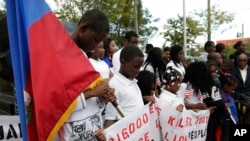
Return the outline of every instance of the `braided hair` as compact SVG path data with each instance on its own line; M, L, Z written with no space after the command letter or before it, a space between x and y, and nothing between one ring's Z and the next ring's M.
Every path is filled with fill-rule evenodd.
M165 81L165 85L167 85L173 82L179 81L183 78L181 78L181 74L176 70L174 69L170 66L169 68L168 66L166 70L163 74L163 78Z

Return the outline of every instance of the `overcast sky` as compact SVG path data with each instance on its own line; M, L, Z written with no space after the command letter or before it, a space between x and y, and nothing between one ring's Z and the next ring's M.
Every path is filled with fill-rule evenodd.
M215 40L229 39L236 38L236 33L242 31L242 23L244 26L244 37L250 37L250 22L249 18L250 8L250 0L210 0L211 5L218 4L220 9L224 11L227 11L235 14L235 19L232 24L236 26L232 29L222 34L218 33L214 34L212 34L212 40L217 41ZM162 19L157 23L156 24L157 26L162 28L165 23L166 23L167 19L175 17L178 14L182 16L183 14L183 0L154 0L153 4L152 5L152 0L143 0L143 4L144 8L148 8L153 17ZM191 12L195 10L204 9L206 9L207 5L207 0L185 0L186 17ZM148 41L152 43L156 46L161 46L164 41L164 39L160 36L155 36L155 37ZM207 38L203 37L198 38L198 42L205 42Z

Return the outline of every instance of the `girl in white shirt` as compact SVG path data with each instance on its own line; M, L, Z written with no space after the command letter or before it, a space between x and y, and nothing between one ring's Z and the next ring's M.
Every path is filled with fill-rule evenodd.
M163 77L166 83L165 83L163 87L160 96L159 94L159 99L165 101L164 103L165 103L172 106L176 107L176 110L180 112L181 112L185 109L184 102L183 98L181 96L177 95L177 91L179 90L182 79L181 74L177 71L171 67L168 67L166 71L163 73Z
M110 69L106 62L101 59L104 55L105 51L103 47L103 42L99 42L92 51L87 54L89 58L89 60L94 68L95 68L96 71L100 73L100 74L104 79L109 78L113 76L113 74Z

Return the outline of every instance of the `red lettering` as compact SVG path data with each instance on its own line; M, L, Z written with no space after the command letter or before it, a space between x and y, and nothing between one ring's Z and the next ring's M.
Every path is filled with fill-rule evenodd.
M123 139L127 139L129 136L129 135L126 128L123 128L122 131L122 135Z
M164 136L165 141L169 141L168 136L168 132L166 132Z
M114 138L110 138L109 141L114 141Z
M149 138L149 132L146 132L144 135L144 141L150 141Z
M156 119L155 122L156 128L160 128L161 130L160 124L158 119Z
M167 123L172 126L173 126L173 123L175 119L175 117L171 116L170 116Z
M181 128L183 128L184 127L182 123L182 120L184 119L180 118L177 123L177 126Z
M138 129L142 126L141 118L138 118L136 121L136 125Z
M142 115L144 116L141 118L143 118L143 122L145 125L148 121L148 115L146 113Z
M149 107L149 112L151 115L154 111L154 104L150 106Z
M134 133L135 129L135 127L134 123L130 123L129 126L129 132L130 134Z
M140 137L138 141L150 141L149 138L149 132L147 132L141 137Z
M118 141L122 140L120 138L120 136L117 132L117 137ZM112 140L114 141L114 139Z

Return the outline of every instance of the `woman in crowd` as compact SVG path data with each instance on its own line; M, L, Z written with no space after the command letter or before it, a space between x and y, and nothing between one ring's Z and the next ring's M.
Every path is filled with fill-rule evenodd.
M105 51L105 53L102 59L107 63L110 68L111 68L113 67L112 62L112 57L115 52L117 47L115 41L110 38L106 38L103 42L103 46Z

